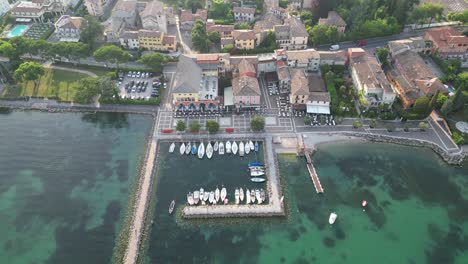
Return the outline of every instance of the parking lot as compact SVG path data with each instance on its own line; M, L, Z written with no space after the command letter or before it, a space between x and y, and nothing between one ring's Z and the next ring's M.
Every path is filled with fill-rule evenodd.
M119 73L118 86L119 90L119 94L121 98L127 98L137 100L148 100L151 98L155 98L160 96L160 88L167 89L167 82L161 82L160 76L153 76L153 73L147 72L143 72L131 71L129 72L125 72Z

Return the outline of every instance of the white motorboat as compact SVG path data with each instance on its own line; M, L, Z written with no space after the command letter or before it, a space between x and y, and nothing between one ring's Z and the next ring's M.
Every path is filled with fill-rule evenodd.
M253 177L255 178L251 178L251 181L257 183L261 183L266 181L266 179L257 177Z
M255 149L254 143L250 140L249 142L249 146L251 151L254 151Z
M266 194L263 188L261 189L260 190L260 196L262 200L262 202L265 202L266 198Z
M252 170L250 173L251 177L257 177L265 175L265 172L260 170Z
M172 144L171 144L169 149L169 153L173 153L175 149L175 144L173 141Z
M200 188L199 192L201 193L199 194L201 203L204 204L204 199L203 201L204 195L204 189L202 188Z
M251 200L250 198L251 202L251 203L255 203L255 191L253 190L252 189L250 193L251 195Z
M240 188L239 191L239 198L241 202L244 201L244 192L242 188Z
M227 195L227 191L225 187L223 187L221 191L220 196L221 200L224 201Z
M190 204L188 205L193 205L194 203L193 195L190 191L187 195L187 202Z
M194 204L197 205L199 203L200 195L199 191L198 190L194 192L193 196L194 200Z
M207 191L205 193L204 191L203 201L206 202L209 198L210 193Z
M236 155L238 150L238 146L236 142L234 141L233 140L232 147L232 152L235 156Z
M245 145L245 153L246 155L250 153L250 147L248 142L246 142Z
M182 143L179 150L181 155L183 155L185 152L185 147L186 149L185 143Z
M219 148L219 144L218 141L216 141L213 146L213 150L216 152L217 152Z
M219 202L220 198L220 192L219 188L216 188L215 193L215 201L218 202Z
M257 188L255 191L255 196L258 204L261 204L262 202L261 195L260 197L260 192Z
M226 153L229 154L232 152L232 148L231 143L232 142L228 141L226 143Z
M251 195L249 189L247 189L246 192L246 204L250 204L251 202Z
M211 159L213 154L213 148L211 144L211 142L209 142L206 149L206 155L208 159Z
M221 142L220 141L218 151L219 155L224 155L225 151L224 144L225 143Z
M334 224L335 220L336 222L337 214L334 212L332 212L329 217L329 224L332 224L330 225Z
M185 154L188 155L190 154L191 150L192 147L190 142L189 141L186 145L185 150Z
M237 187L235 190L235 204L239 204L239 197L240 195L239 190Z
M215 194L212 190L209 195L209 201L212 205L213 204L216 202L215 199Z
M175 200L172 200L171 205L170 203L169 210L168 211L170 215L171 215L175 207Z
M201 142L198 148L198 158L202 159L203 158L205 154L205 149L204 144L205 143Z
M243 142L241 141L239 145L239 156L243 157L245 153L245 146Z

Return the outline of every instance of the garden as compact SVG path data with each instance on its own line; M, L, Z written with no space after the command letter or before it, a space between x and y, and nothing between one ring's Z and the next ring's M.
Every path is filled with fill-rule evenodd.
M324 77L328 92L330 93L331 103L331 110L334 115L348 117L354 117L358 116L358 114L355 105L355 99L357 96L357 91L351 83L346 81L343 77L345 72L345 67L341 65L325 65L321 67L321 71Z

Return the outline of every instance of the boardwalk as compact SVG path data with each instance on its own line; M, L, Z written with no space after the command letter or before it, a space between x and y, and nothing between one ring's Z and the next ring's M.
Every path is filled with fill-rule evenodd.
M248 216L262 217L284 215L284 208L280 200L280 185L278 169L272 145L272 137L267 135L265 142L265 162L267 165L267 172L268 178L267 185L269 204L263 205L227 205L205 206L186 206L183 211L184 218L208 218L231 217L250 217Z
M311 177L313 183L317 193L323 193L324 191L321 184L315 169L313 165L311 164L307 164L307 167Z

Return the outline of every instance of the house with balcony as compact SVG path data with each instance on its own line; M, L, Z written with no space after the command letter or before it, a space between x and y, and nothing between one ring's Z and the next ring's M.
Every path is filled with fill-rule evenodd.
M74 17L67 15L62 15L57 21L54 25L55 27L55 32L60 41L71 42L78 42L80 39L80 34L81 26L84 20L84 18L80 17Z

